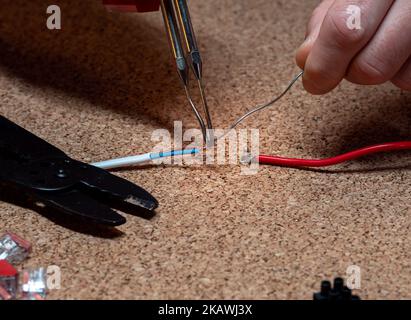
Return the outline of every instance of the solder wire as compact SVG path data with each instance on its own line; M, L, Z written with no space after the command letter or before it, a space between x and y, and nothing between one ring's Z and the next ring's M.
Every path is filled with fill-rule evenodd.
M269 107L275 103L283 97L293 86L296 82L304 73L304 71L301 71L298 75L293 78L293 79L282 93L266 103L256 107L248 112L242 116L229 127L228 131L234 130L233 129L247 118L253 114L261 111Z
M235 121L223 134L218 137L215 138L215 142L223 138L239 125L241 123L245 120L252 115L261 111L271 106L281 99L294 85L298 80L305 73L302 70L299 74L294 77L282 93L269 101L261 105L259 105L247 112L242 116ZM207 145L206 148L208 147Z

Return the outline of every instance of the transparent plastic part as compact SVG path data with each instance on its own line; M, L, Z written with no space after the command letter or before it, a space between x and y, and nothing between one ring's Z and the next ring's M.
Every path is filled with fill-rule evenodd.
M0 237L0 260L6 260L12 264L16 264L21 262L27 258L31 250L31 246L29 242L14 234L9 232Z

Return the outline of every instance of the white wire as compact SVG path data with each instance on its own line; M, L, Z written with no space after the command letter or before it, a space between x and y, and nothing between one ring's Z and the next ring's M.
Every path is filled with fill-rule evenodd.
M103 161L90 164L97 167L98 167L102 169L111 169L130 166L132 165L144 163L150 161L151 161L151 156L150 158L151 153L147 153L145 154L139 155L120 158Z
M103 169L111 169L124 167L128 167L134 165L145 163L153 160L168 157L172 157L199 153L199 149L187 149L183 150L174 150L166 152L154 153L147 153L139 155L120 158L103 161L90 164L97 167Z

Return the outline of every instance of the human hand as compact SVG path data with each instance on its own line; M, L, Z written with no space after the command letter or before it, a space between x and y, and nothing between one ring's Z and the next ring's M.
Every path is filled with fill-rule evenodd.
M313 94L324 94L335 88L344 78L353 83L365 85L373 85L380 84L390 81L400 88L406 90L411 90L411 0L324 0L314 11L307 28L306 40L298 50L296 57L297 64L304 70L303 83L306 90ZM360 18L354 21L355 8Z

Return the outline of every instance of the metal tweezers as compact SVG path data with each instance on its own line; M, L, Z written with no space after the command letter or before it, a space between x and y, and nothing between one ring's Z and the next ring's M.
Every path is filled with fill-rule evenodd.
M157 200L150 194L140 187L126 180L116 176L104 170L73 159L57 148L0 115L0 192L13 190L19 194L23 195L37 206L50 208L66 215L82 218L104 225L115 226L125 223L126 219L111 208L129 208L151 212L158 206Z
M206 143L213 143L212 131L213 127L204 88L203 81L202 61L191 20L189 9L186 0L161 0L161 8L164 20L166 30L170 46L179 76L183 85L189 102L199 123ZM191 69L197 81L203 107L203 111L205 115L205 122L194 103L189 92L189 70Z

